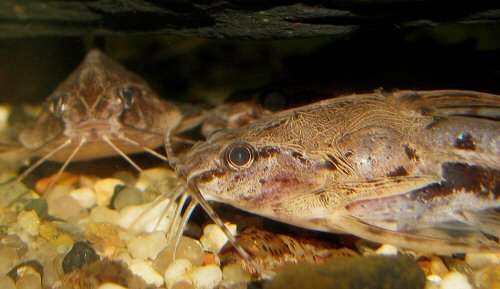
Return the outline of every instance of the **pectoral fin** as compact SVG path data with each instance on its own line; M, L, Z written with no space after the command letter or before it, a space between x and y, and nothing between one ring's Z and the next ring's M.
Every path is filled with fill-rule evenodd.
M344 231L375 242L392 244L398 247L424 252L430 252L444 254L463 252L500 252L500 244L488 239L483 235L476 232L460 231L449 231L441 229L421 230L409 232L404 232L386 229L368 223L351 215L346 211L339 211L332 219L335 228L340 228Z
M498 210L491 209L493 210L487 210L476 212L472 212L468 211L464 212L464 216L471 225L476 226L479 230L497 237L500 237L500 214Z

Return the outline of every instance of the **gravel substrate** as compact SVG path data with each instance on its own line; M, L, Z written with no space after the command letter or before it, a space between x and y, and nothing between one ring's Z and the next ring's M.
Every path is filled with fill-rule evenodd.
M39 180L35 186L36 192L19 183L0 186L0 277L0 289L17 288L201 288L247 288L248 283L258 278L258 274L226 244L227 239L217 226L210 224L200 228L198 224L188 224L195 231L203 232L197 240L186 236L181 237L173 262L173 244L168 242L168 230L174 221L177 227L180 220L175 218L177 203L164 212L168 202L168 197L157 204L153 202L162 195L169 196L180 183L173 172L163 168L154 168L143 171L137 178L126 172L116 172L112 178L99 178L82 174L64 173L50 192L44 192L50 182L50 178ZM267 269L286 272L295 263L300 262L333 264L337 257L358 257L364 255L395 256L410 256L409 261L419 265L425 275L425 289L500 288L500 254L468 254L459 258L420 255L413 252L403 252L388 244L376 248L360 243L357 250L335 247L311 240L255 230L245 232L237 238L260 265ZM339 258L334 269L357 274L355 270L343 269ZM237 224L226 223L233 235L238 231ZM279 288L271 282L266 284L264 288ZM3 179L13 174L5 170ZM372 263L359 261L367 266ZM324 280L325 285L332 280Z

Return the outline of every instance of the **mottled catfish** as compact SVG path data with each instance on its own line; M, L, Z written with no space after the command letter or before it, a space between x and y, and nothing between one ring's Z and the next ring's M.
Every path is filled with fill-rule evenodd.
M377 92L370 94L344 96L281 112L264 118L242 128L222 130L214 134L204 142L197 144L180 158L176 168L179 175L185 179L191 190L202 194L204 198L221 202L280 221L312 229L353 234L372 241L387 243L414 250L441 253L479 251L500 251L498 240L500 230L500 96L470 91L443 91L401 91L390 93Z
M37 120L22 131L18 137L25 157L40 157L39 161L33 165L19 177L22 178L44 161L49 160L65 162L60 173L71 160L88 160L117 155L123 156L139 169L126 155L145 151L164 159L152 149L163 144L163 135L177 126L181 119L181 113L177 106L160 98L140 76L129 71L97 49L92 49L81 63L55 90L48 98Z

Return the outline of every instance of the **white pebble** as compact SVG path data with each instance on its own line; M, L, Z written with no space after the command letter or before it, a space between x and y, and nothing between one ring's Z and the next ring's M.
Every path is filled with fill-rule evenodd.
M196 267L189 271L187 273L193 284L196 289L211 289L218 285L222 280L222 273L219 267L214 264L204 266L200 267Z
M115 187L118 185L124 185L125 183L121 180L113 178L106 178L100 180L95 183L93 188L95 192L96 196L96 202L98 206L108 206L114 193Z
M47 199L48 209L48 213L53 216L66 220L70 221L71 220L79 219L80 214L84 211L84 209L77 200L76 200L68 194L57 197L55 196Z
M163 232L152 232L147 235L143 236L139 236L132 239L127 245L128 250L132 257L136 259L145 260L149 259L151 260L155 259L159 252L165 248L167 244L168 240Z
M392 245L388 244L384 244L376 250L375 253L379 255L394 256L398 254L398 248Z
M40 220L37 214L34 210L30 210L32 211L23 211L18 214L18 224L21 226L22 230L32 236L36 236L39 232L39 228Z
M96 197L95 193L93 189L89 187L83 187L72 190L69 195L79 202L82 207L88 209L94 207L96 204Z
M124 287L118 284L114 283L105 283L101 284L98 288L99 289L127 289L127 287Z
M465 257L465 262L474 269L479 269L485 267L489 265L498 264L500 263L500 253L467 253Z
M166 231L169 227L177 206L177 203L172 206L167 214L164 214L164 212L169 200L168 199L153 207L151 203L145 203L140 205L128 206L120 211L120 218L119 225L127 229L132 229L139 232ZM157 221L161 216L162 218L160 222Z
M193 264L189 260L180 258L175 260L169 265L164 273L164 277L167 288L172 288L175 284L183 281L187 281L192 284L191 280L187 279L187 272L193 268Z
M444 276L440 287L438 288L441 289L473 289L473 287L469 283L466 276L464 274L457 272L452 272Z
M224 267L222 271L223 277L223 284L225 285L229 285L226 287L230 287L232 285L238 284L245 283L245 284L251 281L251 275L240 266L242 265L235 263L228 265Z
M427 281L431 283L436 285L436 287L442 284L442 279L439 275L433 274L429 274L431 275L426 276Z
M151 284L152 284L158 287L162 285L164 282L163 276L157 272L152 268L151 262L147 262L139 260L134 260L129 264L129 268L132 272L134 274L141 277L146 283Z
M177 249L176 256L178 258L184 258L188 259L196 266L201 266L204 261L204 252L202 247L199 241L188 237L182 236Z
M226 236L223 232L217 225L213 224L209 224L203 229L204 235L199 239L205 251L213 252L213 253L217 254L228 240ZM233 236L236 234L237 227L235 224L225 223L225 225Z
M91 220L96 223L108 223L120 225L120 219L121 217L119 212L102 206L96 206L91 210L89 218Z

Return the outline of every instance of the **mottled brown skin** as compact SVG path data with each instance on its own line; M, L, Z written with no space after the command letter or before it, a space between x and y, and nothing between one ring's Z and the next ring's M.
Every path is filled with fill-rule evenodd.
M393 243L410 249L439 252L500 250L499 244L467 233L476 230L499 236L498 215L495 211L486 218L479 213L499 208L500 166L500 96L469 91L401 91L392 93L376 93L335 98L278 113L257 121L246 127L221 131L195 146L180 159L177 171L193 187L197 187L206 198L230 204L238 208L302 227L326 231L350 233L373 241ZM253 161L239 168L228 163L228 149L240 145L251 147L254 155ZM460 229L461 237L452 236L444 224L451 222ZM439 232L428 232L430 228Z
M122 140L121 136L127 137L140 144L150 148L159 147L163 142L163 135L169 130L177 126L181 117L181 113L175 105L160 98L141 77L129 71L97 49L93 49L87 55L81 64L55 90L48 98L38 119L21 132L19 139L22 145L34 156L42 157L69 138L72 144L56 154L50 159L59 162L65 161L81 140L85 137L85 143L73 160L87 160L116 155L116 151L103 141L103 135L107 137L126 154L142 151L144 149Z

